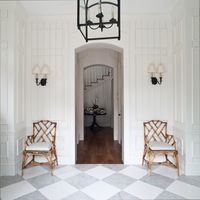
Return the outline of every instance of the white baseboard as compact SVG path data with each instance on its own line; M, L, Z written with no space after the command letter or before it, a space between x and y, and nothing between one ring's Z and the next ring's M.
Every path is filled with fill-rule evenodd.
M198 162L199 163L195 163L187 164L185 168L185 175L192 176L200 176L200 163Z
M73 158L71 158L67 156L58 156L58 164L61 165L74 165L75 163L75 159Z
M1 164L0 167L0 176L14 176L16 174L15 165L13 164Z

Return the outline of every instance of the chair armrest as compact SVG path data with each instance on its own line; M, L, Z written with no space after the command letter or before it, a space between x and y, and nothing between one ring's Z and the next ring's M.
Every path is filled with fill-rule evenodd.
M174 135L167 133L166 136L166 142L171 145L176 147L176 141Z
M34 142L34 138L33 135L29 135L29 137L28 135L25 141L25 145L28 146Z

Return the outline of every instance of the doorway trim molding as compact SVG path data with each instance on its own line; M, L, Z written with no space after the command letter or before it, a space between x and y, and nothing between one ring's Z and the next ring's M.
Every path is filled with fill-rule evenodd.
M124 83L124 75L123 71L124 67L123 58L124 55L123 48L111 44L103 43L94 43L90 44L84 45L75 49L75 108L76 106L75 113L75 126L76 144L81 140L85 139L84 138L84 87L83 72L86 67L96 65L101 65L108 66L112 68L114 72L114 93L113 98L118 101L114 101L114 140L119 140L122 146L122 159L124 163L124 160L125 153L124 149L126 137L124 130L123 120L124 114L123 110L119 110L118 102L120 102L118 96L121 95L122 97L121 104L123 104L124 88L123 89ZM91 55L88 55L91 50L91 53L101 51L105 51L107 50L113 53L117 59L112 58L109 63L107 58L99 60L97 57L90 59ZM118 128L119 130L119 122L122 118L121 127L122 132L122 136L120 139ZM120 95L118 89L122 84L122 91ZM122 76L120 81L118 81L119 76ZM121 109L125 106L122 105L120 109ZM121 116L118 115L120 112ZM80 62L81 59L81 64Z

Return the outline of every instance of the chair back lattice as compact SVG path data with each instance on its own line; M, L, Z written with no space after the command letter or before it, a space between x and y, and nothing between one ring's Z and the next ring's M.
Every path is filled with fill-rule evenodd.
M166 142L167 126L167 122L165 122L158 120L150 120L152 121L144 122L144 137L145 143L148 143L153 141L162 142Z
M42 121L34 122L33 125L33 134L34 142L48 142L54 145L55 145L56 132L56 128L57 124L56 122L52 122L47 120L40 120Z

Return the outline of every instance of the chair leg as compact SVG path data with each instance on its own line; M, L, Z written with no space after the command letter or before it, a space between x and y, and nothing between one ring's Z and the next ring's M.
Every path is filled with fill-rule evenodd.
M179 172L179 157L178 152L175 152L176 164L177 171L177 175L178 177L180 173Z
M144 159L146 154L144 149L144 151L142 159L142 167L144 164Z
M53 165L54 165L52 157L53 156L51 151L49 154L50 161L50 165L51 175L53 175Z
M23 152L22 165L22 169L20 170L22 170L21 174L23 177L24 173L25 164L26 158L26 154L24 150Z
M155 157L153 153L151 152L149 152L148 155L149 155L148 168L148 174L151 175L151 170L154 158Z
M58 165L58 161L56 149L54 149L54 154L57 167Z

